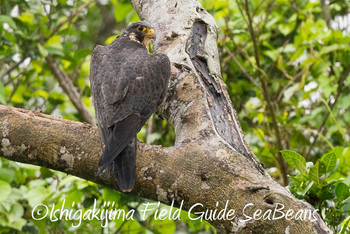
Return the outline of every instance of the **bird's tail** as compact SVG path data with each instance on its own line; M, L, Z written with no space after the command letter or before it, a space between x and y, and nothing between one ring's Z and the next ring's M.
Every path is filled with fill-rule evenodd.
M119 188L124 192L131 192L134 186L135 177L136 165L136 146L137 142L136 137L134 137L129 144L128 143L121 153L114 159L112 166L113 164L113 170L116 181L117 180Z

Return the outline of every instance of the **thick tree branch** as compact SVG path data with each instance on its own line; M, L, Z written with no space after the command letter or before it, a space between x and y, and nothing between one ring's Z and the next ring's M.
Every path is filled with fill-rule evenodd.
M177 207L184 200L184 209L188 209L196 203L201 203L207 209L223 209L227 200L229 201L229 209L235 209L238 214L234 220L218 220L211 222L219 228L229 232L248 233L252 230L267 233L278 233L282 230L289 230L291 234L296 230L311 231L315 233L328 233L327 228L321 219L315 222L288 220L283 219L272 221L251 221L243 224L238 219L246 219L242 212L244 207L247 203L254 203L254 209L247 209L244 214L252 216L255 209L273 209L277 202L284 205L288 209L292 209L296 212L301 209L308 209L313 210L310 205L296 199L286 190L264 173L249 165L246 157L225 146L222 142L213 140L210 145L199 142L193 142L177 147L164 148L159 146L151 146L139 143L137 162L137 175L134 193L145 198L157 200L169 205L174 198ZM33 111L29 111L0 105L0 126L1 146L0 156L15 161L43 166L70 174L117 189L115 182L108 179L96 177L97 165L101 150L97 127L88 124L56 118ZM213 148L219 147L213 152ZM216 202L220 203L216 207Z

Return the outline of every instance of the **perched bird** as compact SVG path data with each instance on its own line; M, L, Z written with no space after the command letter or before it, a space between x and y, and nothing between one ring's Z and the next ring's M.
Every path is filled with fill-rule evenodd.
M155 31L151 26L144 22L139 21L131 24L124 30L122 34L107 46L96 46L92 54L90 70L90 81L94 107L95 109L102 144L103 152L98 164L99 169L97 175L108 169L112 169L120 189L124 192L129 192L133 189L135 177L136 161L136 136L142 127L155 111L165 97L170 75L170 62L167 55L159 53L149 54L149 45L156 37Z

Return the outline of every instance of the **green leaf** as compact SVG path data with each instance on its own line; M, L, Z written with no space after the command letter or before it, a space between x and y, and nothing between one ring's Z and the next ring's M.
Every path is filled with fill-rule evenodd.
M60 43L60 37L58 35L54 35L45 43L44 47L47 51L50 54L62 56L64 56L63 50L63 46ZM43 55L46 54L45 51Z
M328 173L333 171L336 166L337 160L336 154L334 152L330 152L330 153L325 154L321 157L320 161L325 167L325 173Z
M8 182L9 184L14 180L16 179L16 174L15 169L9 168L1 168L0 173L0 180L2 180Z
M7 104L5 96L5 90L4 86L2 82L0 82L0 102L1 104L5 104L5 105Z
M4 181L0 181L0 202L7 200L8 197L11 193L11 187L8 183Z
M341 97L340 97L338 102L340 107L344 109L348 109L350 106L350 101L349 103L350 97L350 95L345 95Z
M16 25L15 21L10 17L6 15L0 15L0 24L7 23L12 29L16 29L17 28Z
M281 151L283 157L287 162L288 164L299 171L303 175L307 175L306 162L306 161L303 156L293 151L287 150L283 150L285 151Z
M309 191L311 188L314 182L312 180L311 182L307 184L308 185L303 188L304 189L300 189L300 191L299 191L301 195L305 196L306 193L309 192Z
M61 48L53 47L45 47L48 53L53 55L64 56L64 54Z
M344 118L347 123L350 123L350 112L346 112L344 115Z
M349 188L346 184L341 182L341 183L338 184L335 189L335 193L339 201L342 201L348 198L349 196Z
M325 186L320 190L322 192L320 192L318 197L322 200L331 200L335 199L335 194L334 189L335 191L335 185L333 184L329 184Z
M268 50L264 52L266 56L269 56L267 57L271 58L271 60L276 61L279 54L279 51L275 49L276 50Z
M46 57L48 55L48 51L39 43L37 44L39 52L43 57Z
M125 3L126 2L117 2L115 5L115 9L114 13L116 21L119 22L123 21L126 17L133 9L129 2Z
M45 44L45 46L49 46L57 44L61 43L60 42L60 37L57 35L53 35L55 36L50 37Z
M10 225L11 227L20 231L21 231L23 227L27 222L25 219L21 218L18 219L11 223L10 223L9 227Z
M301 178L303 177L289 176L290 180L291 178L291 184L292 182L293 186L297 187L301 187L305 181Z
M277 26L279 27L278 28L281 33L285 36L287 36L293 29L294 25L288 24L281 24Z
M18 15L18 19L22 21L23 23L30 24L30 25L33 24L33 14L28 11L29 12L24 13L19 16Z
M106 46L107 45L116 39L117 35L113 35L113 36L108 37L105 42Z
M340 234L344 234L348 233L348 232L350 229L350 219L348 219L342 228L341 232L340 233Z
M283 94L284 98L282 99L286 102L288 102L293 95L294 95L296 91L298 91L299 84L295 84L285 90Z
M71 184L74 183L77 178L78 177L76 177L69 175L67 176L63 179L61 181L59 185L59 188L63 188L63 187Z
M329 54L329 53L338 49L339 49L339 45L337 44L333 44L329 46L323 46L320 51L320 54Z
M318 79L319 87L322 91L325 97L328 98L329 98L332 93L337 90L337 85L331 85L331 81L334 80L334 76L332 76L320 75Z
M34 187L36 188L31 188L28 193L27 193L25 197L28 199L28 202L31 207L33 207L42 202L49 194L46 193L46 189L43 187Z
M74 55L75 58L78 59L84 58L89 55L91 54L91 50L89 49L80 49L76 51Z
M47 99L49 97L48 93L44 90L38 90L34 92L33 95L35 96L39 96L45 99Z
M16 203L12 205L9 215L9 222L14 222L18 219L22 217L24 213L24 209L23 208L20 204Z
M323 164L318 161L317 162L314 166L310 168L309 175L310 179L312 180L319 186L321 185L321 181L322 181L321 175L324 174L325 168Z
M255 130L254 128L254 133L258 136L260 141L263 141L264 133L264 131L260 128L256 128ZM160 135L159 139L161 137Z
M204 0L203 3L202 2L204 8L208 10L210 10L214 8L215 2L214 0Z
M119 193L114 190L112 190L108 188L104 188L102 192L102 197L105 201L109 201L118 200L120 199L120 193Z
M41 167L40 170L41 175L43 178L47 178L52 177L54 173L53 172L53 171L47 168L43 167Z
M294 61L302 55L303 55L304 51L304 48L302 47L298 47L295 53L290 59L292 61Z
M70 206L68 207L73 207L73 202L74 202L76 206L77 204L81 203L82 198L83 196L83 192L79 190L72 190L72 192L67 195L65 199L66 205Z
M40 233L46 233L46 229L45 229L47 225L46 222L46 220L45 219L39 220L33 220L35 219L31 220L38 229L39 229Z

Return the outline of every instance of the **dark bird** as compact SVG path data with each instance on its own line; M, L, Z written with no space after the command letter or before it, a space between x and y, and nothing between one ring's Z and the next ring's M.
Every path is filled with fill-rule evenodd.
M92 54L90 70L90 81L94 107L95 109L102 144L103 152L98 164L99 169L97 175L107 169L107 174L111 168L120 188L124 192L130 192L134 187L136 163L136 135L161 103L165 97L170 75L170 62L167 55L159 53L149 54L149 45L156 37L155 31L151 26L144 22L135 22L125 29L122 34L107 46L96 46Z

